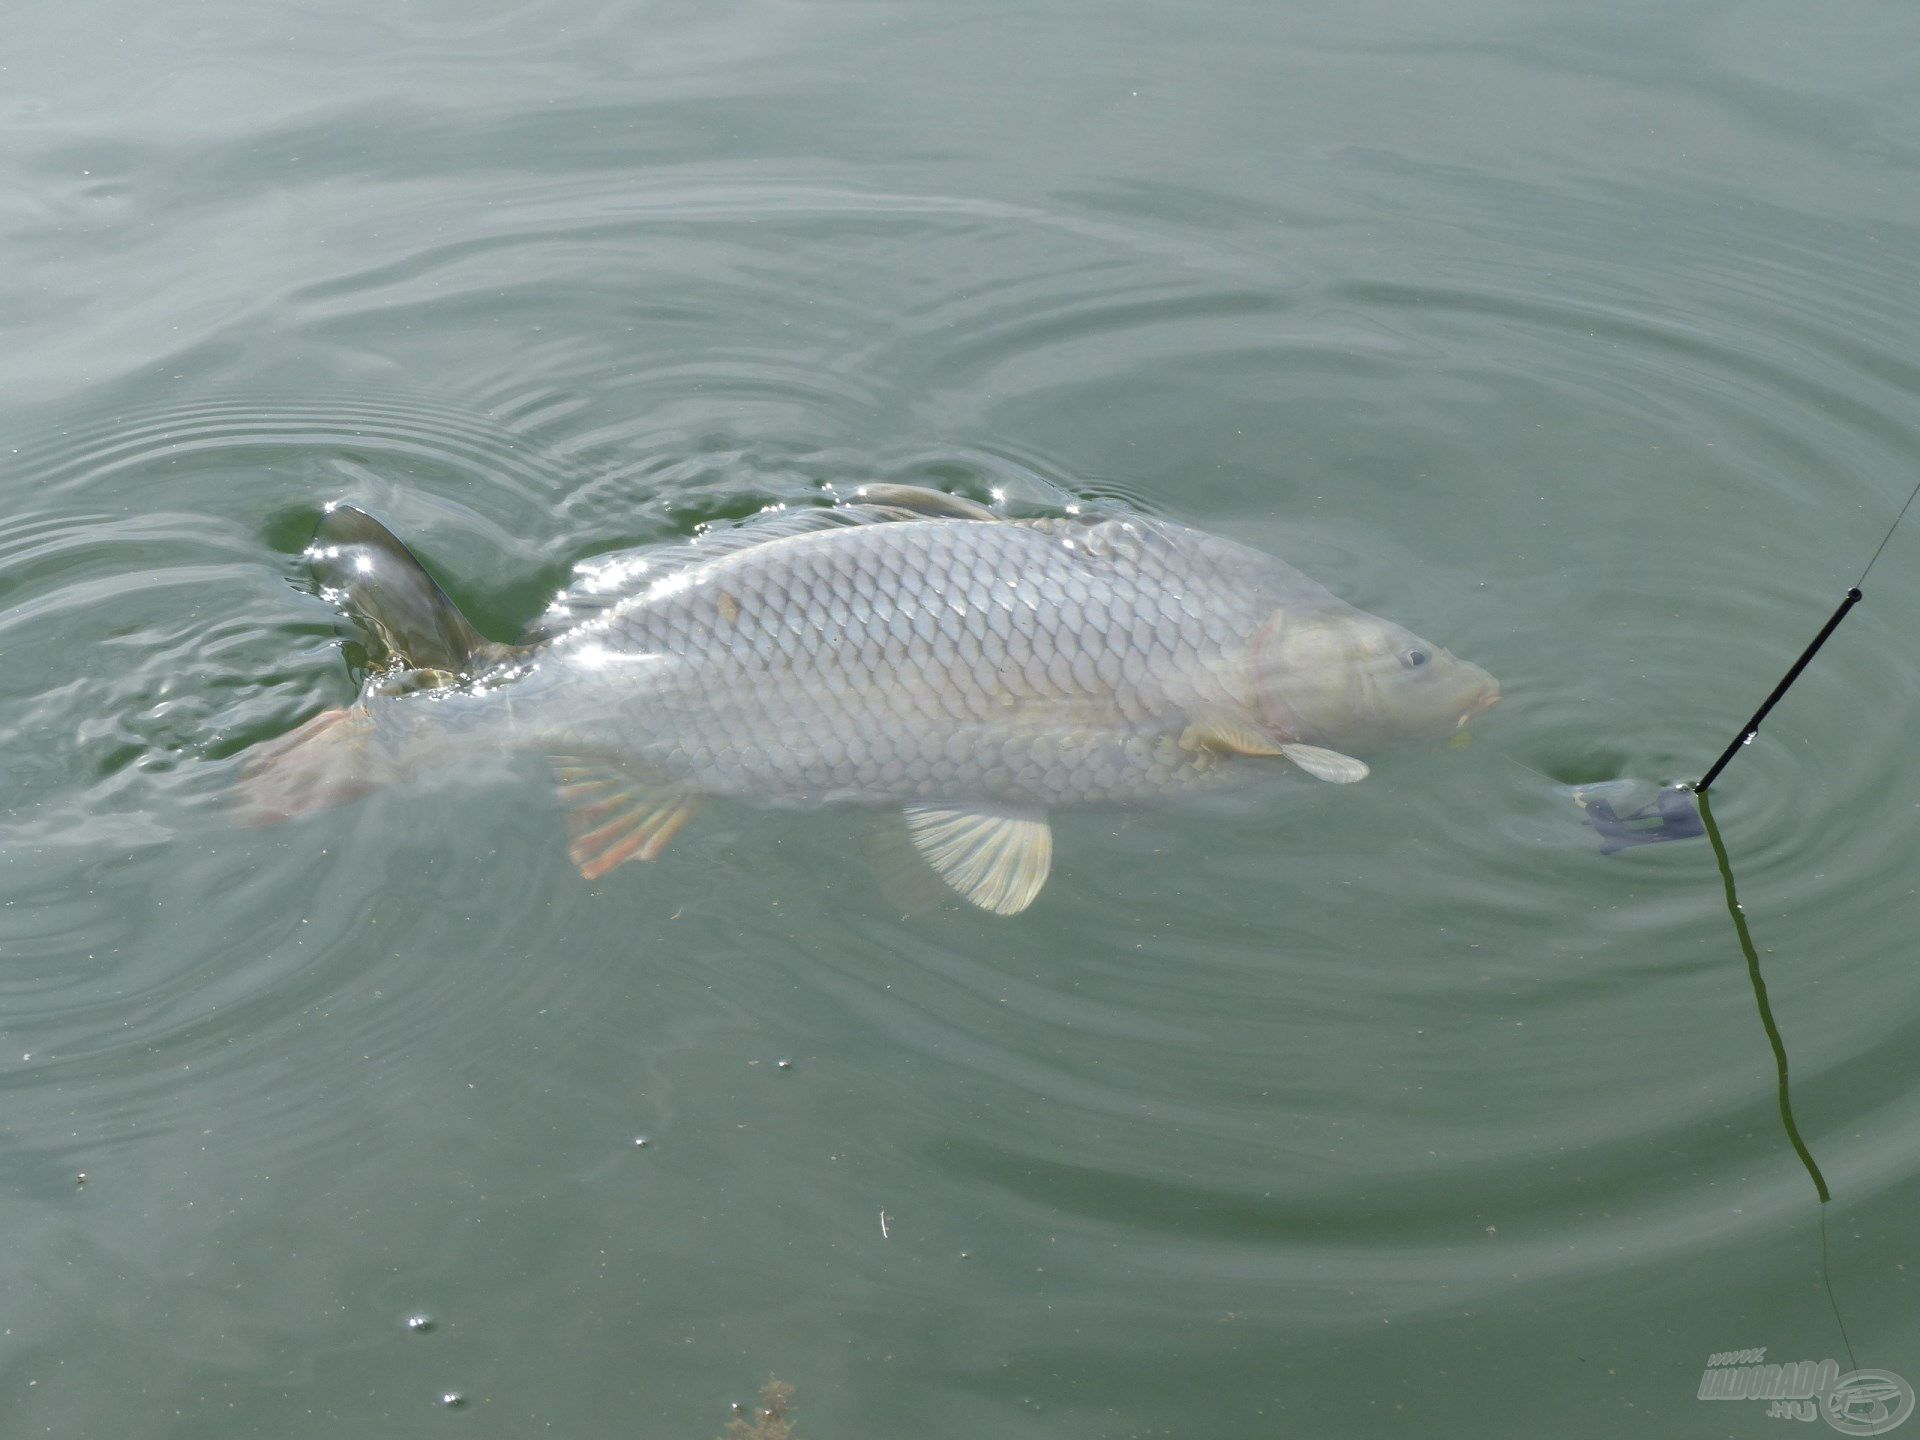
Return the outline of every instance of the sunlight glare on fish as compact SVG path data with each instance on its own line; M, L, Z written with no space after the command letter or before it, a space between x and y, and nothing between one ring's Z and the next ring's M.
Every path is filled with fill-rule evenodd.
M626 587L648 570L650 563L647 559L638 557L610 561L598 564L586 563L576 566L575 572L584 588L592 593L604 593ZM562 591L558 598L563 599L567 592Z
M684 590L694 583L696 576L692 573L685 571L663 577L647 588L645 594L649 600L657 600L667 598Z
M572 661L585 669L597 672L625 669L658 661L661 657L653 652L625 652L612 649L597 641L579 646L573 652Z

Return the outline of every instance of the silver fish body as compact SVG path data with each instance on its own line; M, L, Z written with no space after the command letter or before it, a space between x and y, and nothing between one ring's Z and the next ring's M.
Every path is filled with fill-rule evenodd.
M1455 728L1498 695L1485 673L1344 602L1279 559L1174 523L1130 515L1013 522L931 492L888 491L893 502L776 516L688 544L638 552L589 566L534 643L503 658L475 682L410 694L369 694L347 715L360 774L386 766L378 781L463 750L531 749L554 757L575 822L575 860L594 875L627 858L652 858L708 796L779 805L850 804L906 808L926 857L969 898L999 910L1020 909L1045 877L1045 813L1055 806L1158 798L1223 781L1250 757L1283 755L1324 778L1357 779L1366 768L1340 751ZM331 774L347 763L337 743L324 763Z
M1274 604L1274 563L1192 531L1132 520L1036 525L925 519L791 535L675 574L549 643L532 662L544 674L540 700L515 704L516 717L550 749L617 754L705 793L792 804L998 800L1045 806L1143 798L1200 783L1220 769L1217 752L1179 744L1194 715L1250 705L1243 653Z

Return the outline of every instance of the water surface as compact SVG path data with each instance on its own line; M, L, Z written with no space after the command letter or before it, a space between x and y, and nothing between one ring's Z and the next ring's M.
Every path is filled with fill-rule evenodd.
M1563 785L1697 775L1840 596L1914 481L1920 446L1920 19L1900 3L1153 5L394 3L100 3L16 15L0 78L0 1434L90 1436L713 1436L770 1372L796 1385L802 1438L1768 1434L1764 1405L1695 1399L1708 1355L1736 1348L1920 1374L1911 1259L1920 1182L1914 729L1920 535L1896 535L1859 609L1716 794L1793 1073L1796 1116L1834 1194L1824 1213L1780 1126L1773 1058L1703 841L1600 857ZM1289 785L1167 811L1062 816L1054 880L1027 916L896 915L868 875L860 819L712 809L661 864L581 883L539 771L427 781L291 827L237 830L223 804L242 749L351 694L338 625L298 558L326 501L361 503L411 539L483 630L510 638L583 558L876 480L1122 502L1259 545L1499 674L1508 697L1470 748L1397 752L1361 787Z

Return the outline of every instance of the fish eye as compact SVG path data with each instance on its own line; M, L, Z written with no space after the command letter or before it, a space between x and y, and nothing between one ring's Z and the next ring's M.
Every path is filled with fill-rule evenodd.
M1410 669L1418 668L1427 664L1431 657L1425 649L1415 648L1405 652L1402 658L1403 664Z

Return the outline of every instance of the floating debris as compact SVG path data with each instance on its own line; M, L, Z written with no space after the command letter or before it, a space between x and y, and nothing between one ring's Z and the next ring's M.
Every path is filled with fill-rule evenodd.
M793 1411L794 1389L792 1385L769 1376L748 1416L733 1419L728 1424L722 1440L794 1440L791 1418Z

